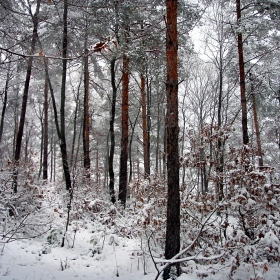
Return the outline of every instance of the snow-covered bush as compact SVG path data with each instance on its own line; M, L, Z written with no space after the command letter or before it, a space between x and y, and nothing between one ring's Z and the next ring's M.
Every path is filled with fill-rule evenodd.
M0 213L1 217L0 222L0 231L2 243L11 242L18 239L30 238L39 236L50 230L53 216L48 199L48 195L47 187L41 182L37 180L37 175L31 167L29 168L25 168L18 178L18 185L16 194L13 191L13 181L12 172L8 167L6 170L2 170L0 174L0 191L1 195L0 202Z

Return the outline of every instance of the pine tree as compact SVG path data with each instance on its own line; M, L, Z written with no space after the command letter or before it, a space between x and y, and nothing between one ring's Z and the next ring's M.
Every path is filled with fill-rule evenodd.
M177 14L178 4L177 0L166 0L166 63L167 73L166 84L167 106L167 115L166 119L167 135L167 178L168 190L167 213L166 244L165 242L165 258L170 259L179 252L180 248L180 204L179 181L179 162L178 139L179 130L178 123L178 43L177 20ZM163 278L166 280L169 279L171 269L170 265L164 272ZM176 273L179 277L179 264L176 264Z

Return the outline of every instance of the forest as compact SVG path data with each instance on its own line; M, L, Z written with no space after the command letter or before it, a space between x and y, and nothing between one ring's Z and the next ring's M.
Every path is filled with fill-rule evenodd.
M84 0L0 0L0 206L0 279L70 280L75 279L146 279L183 280L214 279L271 280L280 279L280 112L280 2L276 0Z

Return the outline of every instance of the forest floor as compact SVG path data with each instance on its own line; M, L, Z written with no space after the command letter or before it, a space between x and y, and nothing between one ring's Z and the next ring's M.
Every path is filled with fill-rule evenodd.
M40 239L20 240L5 244L2 248L0 259L0 279L7 280L58 280L95 279L104 280L108 279L139 280L150 280L155 279L157 272L153 263L149 255L142 250L143 244L139 238L131 239L117 236L113 234L102 234L97 238L93 238L93 234L92 230L84 229L79 229L68 241L65 247L55 246L49 246L46 242L46 238L40 237ZM235 279L246 280L264 278L256 278L253 270L243 269L239 269L233 276L229 277L229 272L227 267L211 267L201 266L193 261L189 262L188 273L183 273L178 279L183 280L213 279L214 280ZM276 264L268 268L270 269L265 273L265 280L275 280L280 279L280 266ZM214 268L217 273L207 273Z

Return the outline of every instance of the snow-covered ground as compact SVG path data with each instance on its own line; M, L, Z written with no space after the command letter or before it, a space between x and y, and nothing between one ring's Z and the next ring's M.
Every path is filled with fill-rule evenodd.
M139 240L119 238L113 235L106 236L105 239L99 240L103 249L93 255L93 245L90 241L90 234L85 231L81 231L76 234L76 238L74 248L70 248L66 246L62 248L58 246L51 248L47 253L42 242L31 240L20 240L6 244L0 258L0 279L11 280L51 280L97 279L101 280L112 279L122 279L126 280L131 279L143 279L147 280L154 279L156 275L156 271L150 260L146 260L146 275L144 275L143 260ZM196 278L182 278L183 279L198 279Z
M3 245L0 260L0 279L7 280L57 280L96 279L101 280L112 279L135 280L150 280L155 279L157 272L152 261L148 255L143 255L141 248L141 243L139 239L120 238L115 235L102 235L96 247L92 243L92 233L87 230L83 229L77 232L75 236L74 248L69 247L69 244L62 248L58 246L50 247L42 240L19 240ZM229 278L227 268L217 269L215 274L208 274L208 277L203 277L208 268L199 266L191 260L188 274L183 273L179 278L181 280L187 280L210 279L216 280L231 279L249 280L255 273L251 270L241 268L236 274ZM265 279L270 280L275 280L280 279L280 269L279 265L273 265L265 274Z

